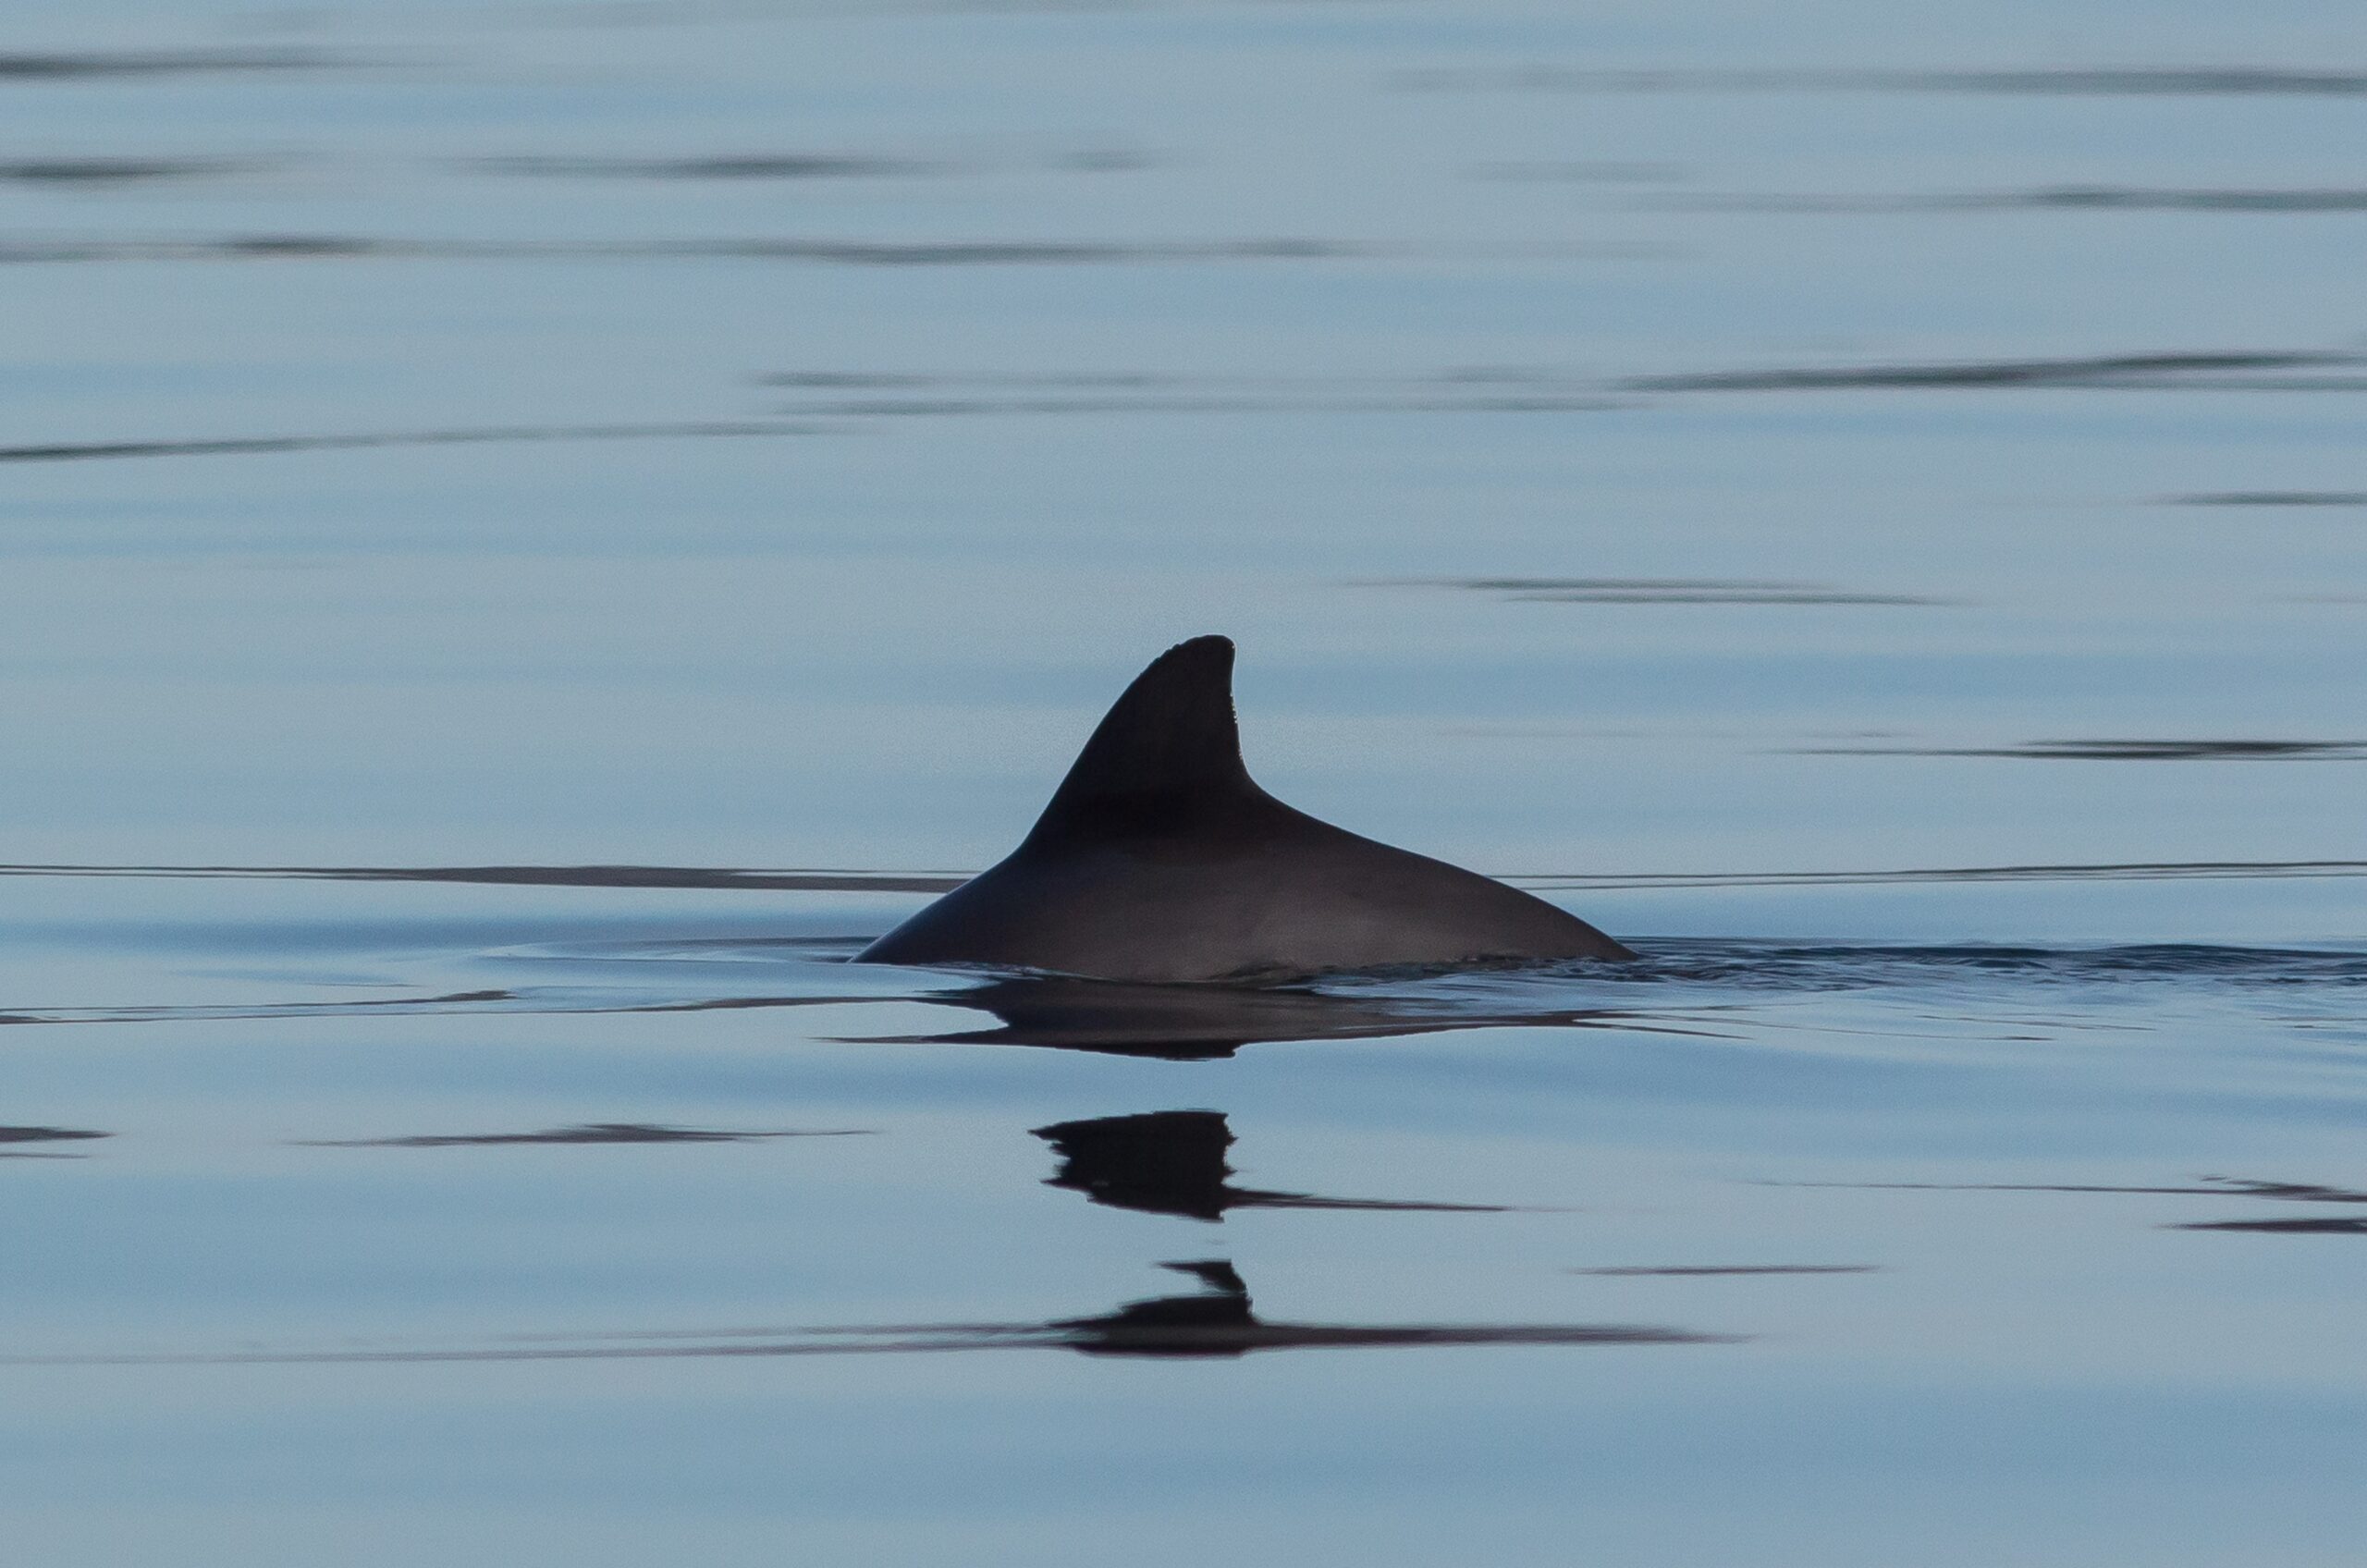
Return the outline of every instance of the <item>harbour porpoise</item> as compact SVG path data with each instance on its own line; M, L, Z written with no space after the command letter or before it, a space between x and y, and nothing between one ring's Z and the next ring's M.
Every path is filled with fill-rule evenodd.
M856 962L915 965L997 965L1113 981L1165 983L1277 979L1331 971L1531 960L1633 959L1630 949L1551 903L1490 878L1340 829L1282 803L1253 782L1242 759L1231 687L1234 644L1213 634L1180 643L1149 664L1103 717L1031 831L1012 853L866 946Z

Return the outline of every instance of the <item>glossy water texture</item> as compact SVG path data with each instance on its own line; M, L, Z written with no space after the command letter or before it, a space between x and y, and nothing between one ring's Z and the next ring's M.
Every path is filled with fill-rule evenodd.
M0 1524L12 1559L63 1564L937 1564L2341 1565L2367 1537L2367 322L2361 318L2367 21L2327 3L1997 5L1913 17L1870 5L1401 3L387 5L294 10L109 0L0 14ZM1243 731L1259 782L1329 821L1511 878L1638 947L1637 965L1366 974L1250 992L848 966L862 943L1016 841L1111 696L1161 646L1205 631L1239 641Z

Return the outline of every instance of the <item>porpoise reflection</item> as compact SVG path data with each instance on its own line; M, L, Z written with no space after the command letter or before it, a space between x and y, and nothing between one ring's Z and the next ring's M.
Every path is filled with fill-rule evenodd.
M1089 1355L1235 1358L1263 1350L1320 1348L1385 1348L1460 1345L1653 1345L1734 1342L1731 1339L1660 1327L1631 1325L1351 1325L1274 1322L1256 1315L1245 1282L1229 1260L1171 1262L1160 1267L1197 1279L1207 1288L1199 1292L1135 1301L1104 1316L1056 1321L1045 1327L1059 1337L1052 1341Z
M1628 949L1551 903L1487 877L1348 832L1288 807L1254 783L1242 760L1231 688L1234 645L1223 636L1199 636L1167 650L1125 690L1094 732L1033 829L1012 854L868 945L856 962L920 965L991 964L1110 980L1159 983L1256 979L1401 965L1441 966L1509 960L1632 959Z
M1329 1197L1234 1186L1227 1153L1236 1141L1223 1112L1186 1109L1081 1120L1035 1129L1034 1135L1048 1142L1061 1158L1061 1167L1045 1184L1085 1194L1095 1205L1220 1222L1228 1210L1244 1207L1490 1213L1503 1212L1502 1206Z

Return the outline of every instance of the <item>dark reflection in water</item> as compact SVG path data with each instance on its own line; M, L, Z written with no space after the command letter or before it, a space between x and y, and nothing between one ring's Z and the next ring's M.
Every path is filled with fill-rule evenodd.
M1962 602L1929 596L1853 592L1819 584L1750 580L1503 577L1380 580L1355 585L1449 587L1493 594L1515 602L1612 605L1878 606L1937 606Z
M2023 758L2029 759L2162 761L2214 760L2367 760L2367 741L2227 739L2224 740L2089 740L2039 741L2015 746L1981 748L1831 747L1796 749L1792 754Z
M2367 190L2342 188L2254 189L2250 188L2194 189L2095 186L2062 186L2017 190L1943 194L1715 195L1659 197L1638 203L1658 209L1820 214L1938 213L1998 211L2177 212L2253 214L2367 213Z
M2230 373L2301 372L2367 362L2367 356L2337 351L2195 351L2076 358L1783 369L1635 377L1619 384L1625 390L1671 392L2053 387L2090 389L2183 388L2213 390L2356 390L2367 383L2351 376L2235 374Z
M1032 1323L934 1324L661 1331L591 1336L525 1336L508 1343L445 1348L58 1356L0 1355L0 1365L204 1365L578 1361L938 1353L985 1350L1067 1350L1089 1355L1230 1359L1267 1350L1413 1348L1456 1346L1625 1346L1737 1343L1740 1337L1638 1325L1435 1324L1362 1325L1274 1322L1257 1317L1243 1278L1227 1260L1201 1260L1160 1265L1201 1281L1201 1292L1130 1302L1107 1314Z
M1330 1039L1370 1039L1494 1026L1549 1026L1684 1034L1706 1034L1649 1012L1622 1009L1519 1005L1518 995L1469 998L1345 995L1312 989L1137 985L1050 976L1012 976L965 989L931 993L926 1001L986 1012L998 1021L998 1027L932 1035L852 1037L848 1043L1027 1046L1185 1061L1222 1059L1253 1043ZM1549 1004L1563 993L1541 989L1535 1002Z
M40 444L0 447L0 462L44 462L175 457L245 455L350 449L552 442L592 442L647 439L796 436L816 435L813 426L772 421L722 422L718 421L615 424L494 427L367 434L321 435Z
M1061 1155L1061 1167L1045 1184L1083 1193L1098 1205L1219 1222L1229 1209L1245 1207L1478 1212L1503 1212L1500 1206L1330 1198L1236 1187L1227 1181L1234 1172L1225 1158L1235 1139L1223 1114L1207 1110L1173 1110L1064 1122L1034 1130Z
M108 1133L43 1126L0 1126L0 1158L80 1158L80 1155L60 1151L23 1149L12 1145L95 1140L111 1136Z
M868 1129L733 1131L676 1127L647 1123L593 1123L523 1133L424 1135L351 1140L306 1140L300 1146L337 1147L428 1147L578 1145L732 1143L803 1137L837 1137L868 1135Z
M1389 80L1402 90L1442 92L1504 91L1579 92L1861 91L2018 95L2128 96L2214 96L2287 95L2351 97L2367 95L2367 71L2278 67L2119 68L2042 68L1977 70L1788 68L1755 69L1606 69L1562 67L1543 63L1495 67L1429 67L1401 71Z

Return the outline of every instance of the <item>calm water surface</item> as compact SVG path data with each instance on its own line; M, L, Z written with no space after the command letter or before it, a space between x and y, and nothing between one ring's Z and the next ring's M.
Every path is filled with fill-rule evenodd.
M428 6L281 10L114 1L0 12L0 1514L13 1550L48 1563L919 1563L2349 1564L2367 1526L2367 332L2366 24L2340 6L2006 5L1907 21L1875 6L1339 4ZM1372 975L1242 993L849 967L860 943L1013 842L1110 696L1168 642L1217 630L1240 641L1244 736L1260 780L1320 815L1522 882L1637 945L1637 967Z

